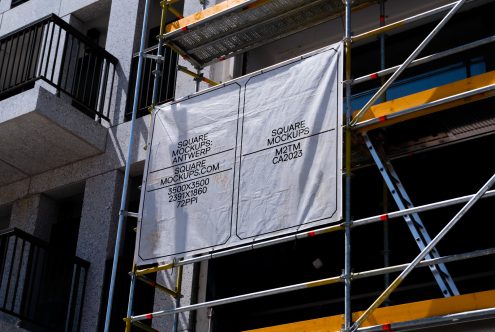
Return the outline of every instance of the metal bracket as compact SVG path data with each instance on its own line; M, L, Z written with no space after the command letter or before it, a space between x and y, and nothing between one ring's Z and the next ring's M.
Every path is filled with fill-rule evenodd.
M163 63L165 61L165 57L163 56L154 55L152 54L148 54L144 53L143 56L145 58L152 59L158 62L159 62Z

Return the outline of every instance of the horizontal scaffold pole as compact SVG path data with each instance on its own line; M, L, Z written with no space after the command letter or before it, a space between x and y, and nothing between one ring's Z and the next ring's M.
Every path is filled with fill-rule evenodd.
M399 67L378 90L368 101L362 108L354 117L349 125L354 126L358 122L371 107L386 91L390 86L398 77L401 74L429 43L452 17L462 6L467 0L461 0L456 2L452 9L446 15L435 27L421 43Z
M383 122L387 120L391 120L395 118L403 117L403 116L449 103L461 100L465 100L472 97L476 96L480 96L483 98L487 98L495 93L495 84L491 84L486 86L467 91L429 102L394 113L383 116L378 117L356 123L353 128L357 130L365 131L370 130L369 126ZM469 101L475 101L474 98Z
M410 68L436 60L452 55L468 50L481 46L488 44L495 41L495 36L491 36L473 42L450 49L445 51L432 54L415 60L409 65L409 69ZM372 80L382 77L392 73L399 68L400 64L380 71L362 76L352 80L352 84L355 85Z
M458 2L454 2L431 10L409 17L389 24L383 26L352 37L352 41L355 42L359 41L375 36L379 35L385 32L393 30L397 28L402 27L406 25L429 17L446 11L454 7ZM467 0L466 3L471 2L476 0Z
M155 312L131 317L132 322L140 321L173 314L190 311L232 303L268 296L286 293L304 289L312 288L339 283L343 281L343 276L335 276L314 281L302 283L246 294L196 304L180 307L175 309L165 310ZM479 250L472 252L447 256L421 261L416 267L424 267L437 264L451 262L485 256L495 254L495 248L489 248L491 249ZM400 272L407 268L410 264L402 264L394 266L354 273L351 276L353 280L366 278L396 272Z
M265 247L320 235L343 230L345 226L341 223L314 230L303 232L274 239L250 244L222 251L215 252L208 254L175 262L136 271L136 275L143 275L173 268L177 266L181 266L235 254ZM459 197L402 210L365 218L353 221L351 225L353 227L362 226L378 222L384 222L410 214L428 211L459 204L469 201L475 195L468 195ZM495 197L495 190L486 192L483 198Z

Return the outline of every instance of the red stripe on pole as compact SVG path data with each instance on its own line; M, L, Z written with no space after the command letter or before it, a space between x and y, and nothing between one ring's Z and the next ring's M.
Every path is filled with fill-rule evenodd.
M311 237L316 236L316 235L315 231L310 231L309 233L308 231L308 236Z
M389 217L388 218L388 214L384 214L380 216L380 220L383 221L388 221Z
M382 325L382 331L393 331L391 325L392 324L386 324Z
M146 319L152 319L153 317L154 316L150 313L151 314L146 314L145 318L146 316Z
M378 78L378 74L376 73L374 73L370 75L370 78L373 79L377 79Z
M381 15L379 19L380 19L380 23L385 23L385 16Z

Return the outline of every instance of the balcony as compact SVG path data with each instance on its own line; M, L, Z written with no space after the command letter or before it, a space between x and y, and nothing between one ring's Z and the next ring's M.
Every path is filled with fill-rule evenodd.
M143 67L140 93L138 97L138 101L137 116L140 117L149 114L148 108L152 105L153 89L157 60L152 56L157 56L158 47L156 45L145 50L144 53L150 57L143 57ZM177 54L168 47L164 49L164 60L162 63L162 74L159 76L157 90L157 104L162 104L174 99L175 95L175 90L177 71L177 62L178 64ZM128 121L131 119L135 88L139 57L139 53L133 55L131 66L131 74L129 82L129 96L126 107L125 120Z
M0 38L0 139L3 143L0 147L0 185L11 182L104 152L106 132L102 122L108 123L113 81L117 59L54 14L44 18Z
M11 229L0 234L0 311L16 317L20 320L19 326L29 330L44 331L79 331L88 269L90 263L74 256L69 256L51 247L43 241L18 229Z

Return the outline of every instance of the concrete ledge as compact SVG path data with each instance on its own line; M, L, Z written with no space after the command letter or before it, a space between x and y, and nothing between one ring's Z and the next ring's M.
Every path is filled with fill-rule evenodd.
M37 84L34 88L9 98L0 102L0 161L0 185L10 183L32 175L38 174L76 161L100 154L105 151L107 129L101 125L71 106L69 102L52 94Z

